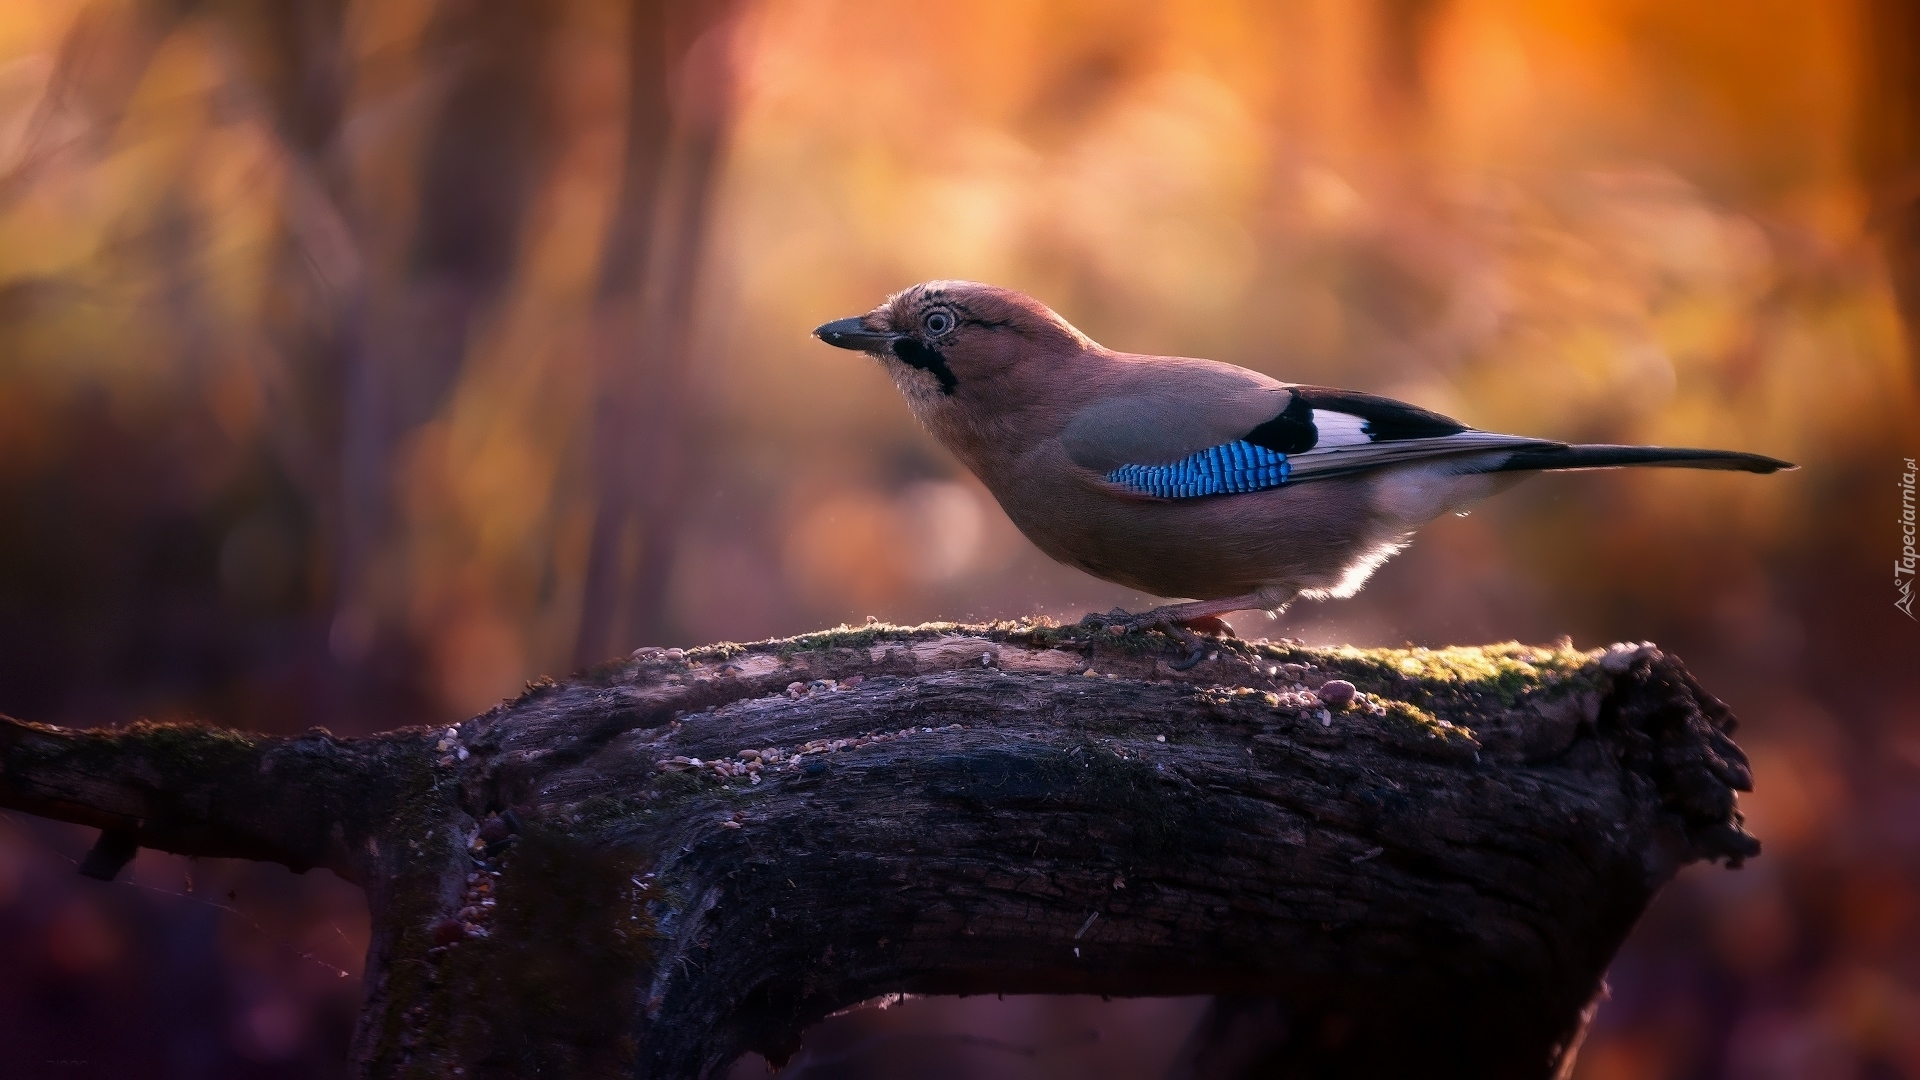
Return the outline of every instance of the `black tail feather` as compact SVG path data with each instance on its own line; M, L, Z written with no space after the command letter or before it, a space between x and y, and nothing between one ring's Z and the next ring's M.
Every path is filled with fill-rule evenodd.
M1587 444L1515 452L1493 471L1567 470L1643 466L1745 471L1764 474L1797 468L1795 464L1757 454L1705 449Z

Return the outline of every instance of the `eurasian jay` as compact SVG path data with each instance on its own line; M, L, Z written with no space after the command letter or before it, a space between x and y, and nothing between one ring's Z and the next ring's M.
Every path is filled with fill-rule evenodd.
M1425 523L1506 489L1534 472L1646 465L1770 473L1796 466L1766 456L1735 451L1568 443L1476 430L1445 416L1388 398L1353 391L1284 383L1248 369L1209 360L1119 353L1102 347L1038 301L1015 291L971 282L934 280L899 292L863 316L829 322L813 332L822 342L877 356L922 424L985 484L1017 527L1050 557L1104 579L1159 596L1192 598L1124 619L1132 627L1165 626L1190 643L1182 624L1242 609L1280 610L1296 598L1349 597Z

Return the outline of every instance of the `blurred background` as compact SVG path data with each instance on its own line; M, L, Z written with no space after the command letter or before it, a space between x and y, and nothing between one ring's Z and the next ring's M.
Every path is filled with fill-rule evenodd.
M1030 291L1109 347L1220 358L1284 377L1396 395L1483 427L1565 439L1737 447L1801 462L1780 477L1653 471L1549 477L1428 530L1357 599L1237 619L1242 634L1364 644L1659 640L1740 714L1758 790L1742 802L1766 853L1738 872L1695 866L1660 898L1615 965L1578 1077L1920 1077L1920 626L1894 608L1902 459L1920 454L1920 278L1920 15L1900 0L1670 4L1653 0L1063 0L922 4L880 0L39 0L0 6L0 713L69 725L185 717L275 732L357 732L469 716L534 679L649 645L746 640L849 621L1077 615L1148 600L1047 562L915 423L873 362L811 342L808 330L928 277L977 278ZM86 831L0 814L0 1041L17 1076L342 1076L367 928L359 892L328 875L145 853L112 887L77 877ZM789 1076L1158 1077L1202 1005L1200 1001L927 1000L826 1024Z

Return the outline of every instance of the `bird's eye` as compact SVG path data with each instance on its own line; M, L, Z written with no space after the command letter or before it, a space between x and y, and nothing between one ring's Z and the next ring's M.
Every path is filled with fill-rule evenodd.
M923 325L928 334L935 337L940 336L953 329L956 321L953 315L945 310L937 309L928 313L923 320Z

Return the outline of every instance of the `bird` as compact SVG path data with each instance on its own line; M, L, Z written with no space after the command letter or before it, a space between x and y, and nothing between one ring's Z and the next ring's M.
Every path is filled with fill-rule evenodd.
M938 280L897 291L866 314L825 323L812 332L823 343L878 358L918 421L984 484L1017 528L1047 556L1102 579L1178 602L1137 613L1088 618L1121 629L1160 629L1193 648L1188 667L1203 651L1191 628L1217 629L1224 613L1260 609L1276 614L1298 599L1349 598L1425 524L1489 497L1538 472L1652 466L1772 473L1797 467L1772 457L1730 450L1587 444L1484 431L1412 404L1358 391L1283 382L1250 369L1206 359L1133 354L1104 348L1041 302L1018 291L975 282Z

